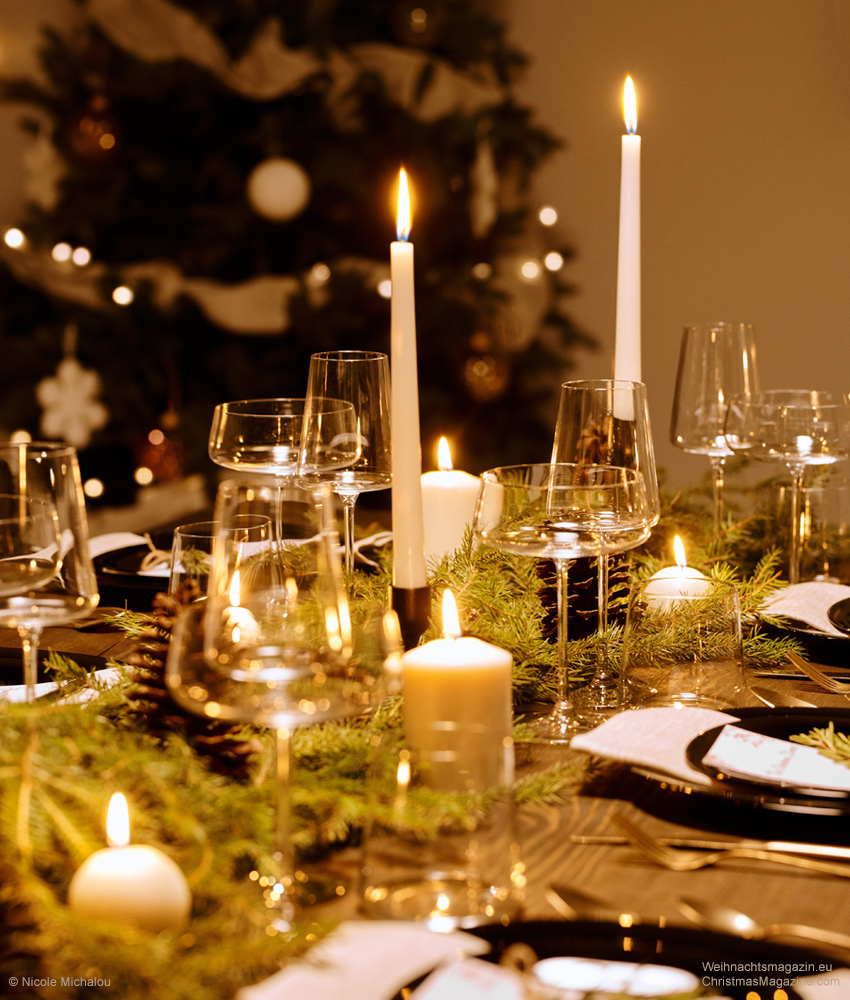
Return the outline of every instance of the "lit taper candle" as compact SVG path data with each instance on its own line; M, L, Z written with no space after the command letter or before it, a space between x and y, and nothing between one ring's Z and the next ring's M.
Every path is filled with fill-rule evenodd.
M411 224L410 199L406 171L402 169L399 176L397 220L397 240L391 243L391 402L392 438L393 607L397 611L406 647L414 643L413 637L418 628L419 636L426 627L430 605L425 566L422 496L420 483L421 467L414 283L414 263L413 246L409 239ZM419 626L409 624L419 618Z
M622 137L619 231L614 378L641 381L641 266L640 169L641 138L637 133L637 116L635 91L631 77L627 77L624 89L624 118L627 132Z

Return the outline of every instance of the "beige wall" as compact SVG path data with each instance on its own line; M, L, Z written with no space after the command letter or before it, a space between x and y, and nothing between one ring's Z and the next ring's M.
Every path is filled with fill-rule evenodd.
M635 80L642 147L643 365L659 462L678 485L696 481L708 465L704 459L681 454L667 441L681 327L690 320L744 319L756 325L763 387L850 389L850 4L846 0L507 0L513 38L533 59L520 94L568 145L541 170L535 193L560 209L560 232L579 254L565 274L580 287L569 308L574 319L602 342L600 352L582 356L579 370L569 377L609 377L614 328L622 85L627 73Z

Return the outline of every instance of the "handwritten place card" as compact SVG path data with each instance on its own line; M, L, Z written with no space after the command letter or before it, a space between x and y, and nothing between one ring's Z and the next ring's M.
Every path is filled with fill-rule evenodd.
M821 755L815 748L793 743L726 725L703 760L706 764L733 775L741 775L779 784L831 791L850 791L850 769Z

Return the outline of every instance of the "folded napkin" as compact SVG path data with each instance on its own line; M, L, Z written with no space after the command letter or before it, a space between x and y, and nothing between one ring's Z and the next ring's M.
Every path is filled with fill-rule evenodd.
M436 933L419 923L399 921L349 921L342 924L304 957L262 982L239 990L236 1000L301 1000L390 1000L402 987L446 962L487 953L489 944L464 932Z
M592 731L572 737L570 747L581 751L642 767L703 786L710 786L713 779L691 767L686 758L685 751L692 740L705 731L728 722L738 721L736 716L716 711L692 707L656 707L625 711L613 716Z
M827 614L829 607L839 601L850 597L850 586L833 583L812 581L788 586L764 602L764 609L772 615L781 616L798 619L829 635L847 638L846 634L835 628L829 620Z
M824 970L800 978L794 984L794 988L803 1000L846 1000L850 993L850 968L826 969L827 962L820 967Z

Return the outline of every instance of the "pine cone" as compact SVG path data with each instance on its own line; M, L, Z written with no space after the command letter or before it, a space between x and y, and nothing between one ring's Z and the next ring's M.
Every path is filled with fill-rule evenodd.
M263 749L259 739L240 737L240 727L198 717L186 711L173 700L165 684L165 669L173 625L181 609L200 595L195 581L188 581L179 587L175 595L157 594L153 603L154 620L149 628L140 635L137 648L127 656L126 662L136 668L128 695L134 710L152 733L180 732L197 752L204 756L214 770L239 778L247 777L253 757Z

